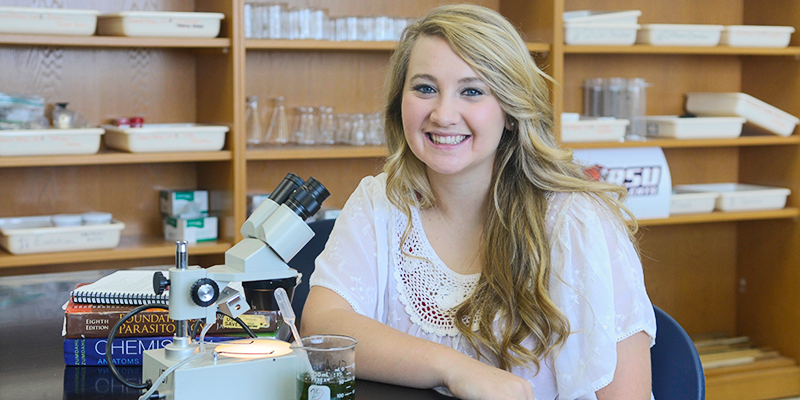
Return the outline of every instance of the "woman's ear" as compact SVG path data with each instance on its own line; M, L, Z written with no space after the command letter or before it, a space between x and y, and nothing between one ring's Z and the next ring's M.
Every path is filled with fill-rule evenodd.
M516 122L512 120L508 119L505 124L505 129L508 131L514 131L516 127Z

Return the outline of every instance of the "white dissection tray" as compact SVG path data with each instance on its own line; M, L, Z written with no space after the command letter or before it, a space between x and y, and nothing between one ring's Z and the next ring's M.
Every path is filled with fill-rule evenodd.
M104 132L102 128L86 128L84 129L46 129L24 130L0 130L0 156L58 155L71 154L92 154L98 152L100 145L100 139Z
M720 25L681 24L644 24L637 33L636 43L658 46L696 46L701 47L705 46L709 47L718 45L722 31L724 27Z
M707 117L681 118L677 116L646 116L647 131L647 136L663 138L688 139L715 139L736 138L741 135L743 125L747 119L740 117Z
M562 14L563 21L568 24L577 23L589 23L612 24L637 24L638 18L642 14L640 10L610 11L582 10L575 11L569 11Z
M230 129L226 126L218 126L189 123L175 123L173 124L145 124L139 128L122 128L111 125L103 125L106 132L104 139L106 146L117 149L132 152L170 152L193 151L217 151L222 149L225 143L225 135Z
M687 93L686 110L699 116L738 116L747 119L747 124L765 132L782 136L787 136L791 135L800 119L750 95L739 92L730 92L726 93Z
M719 195L715 202L715 209L722 211L741 211L770 210L781 209L785 206L787 198L791 192L788 188L773 187L747 184L733 183L718 183L716 184L680 185L674 187L674 190L686 193L691 192L717 192Z
M767 26L745 25L733 25L726 26L721 35L720 44L735 47L757 47L784 48L788 46L790 42L791 35L796 29L791 26Z
M98 17L97 28L98 35L115 36L158 37L212 38L217 37L220 31L221 20L225 18L223 13L186 12L130 11L111 14L103 14Z
M564 40L567 45L616 45L625 46L634 44L637 37L637 32L640 27L638 24L611 24L589 23L570 23L564 25Z
M619 141L625 136L626 128L630 122L626 119L610 119L603 118L599 119L594 119L574 121L562 121L562 133L561 138L562 142L587 142L610 141Z
M13 254L23 254L115 248L119 243L121 230L125 227L124 223L114 220L110 224L73 226L69 227L56 227L52 225L51 216L40 216L5 218L0 218L0 245L9 252Z
M716 192L688 192L683 190L675 189L672 193L670 201L670 215L709 213L715 209L715 203L720 194Z
M10 7L0 7L0 33L37 34L62 35L89 36L94 34L96 27L99 11L93 10L50 8Z

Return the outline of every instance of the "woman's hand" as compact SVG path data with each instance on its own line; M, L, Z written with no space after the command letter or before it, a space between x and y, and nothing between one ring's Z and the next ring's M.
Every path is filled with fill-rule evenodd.
M458 362L451 366L446 373L445 380L445 385L455 397L465 400L535 400L532 385L526 380L506 371L478 361L471 359L467 362Z

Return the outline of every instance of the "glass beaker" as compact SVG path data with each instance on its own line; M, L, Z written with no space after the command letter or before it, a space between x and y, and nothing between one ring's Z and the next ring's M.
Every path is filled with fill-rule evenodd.
M366 144L366 140L367 122L364 114L360 113L356 113L351 115L352 128L349 143L353 145L357 145L362 146Z
M311 107L297 107L295 114L295 123L294 138L296 143L300 144L311 145L315 143L316 135L316 131L314 111Z
M307 357L308 363L303 359L298 359L297 386L298 399L303 400L322 399L327 400L332 399L355 400L355 347L358 341L352 337L336 335L316 335L302 338L302 347L294 343L290 346L297 354L298 358Z
M629 119L630 123L626 132L626 139L631 140L644 140L646 135L646 88L648 85L643 78L634 78L626 80L625 95L625 118Z
M369 114L367 120L367 131L365 140L366 144L373 145L382 145L384 141L383 138L384 136L383 131L382 116L381 112L374 112L376 113Z
M258 96L247 96L246 100L247 104L246 113L246 123L247 145L252 146L260 145L263 141L262 130L258 105Z
M290 140L290 133L289 131L283 96L280 96L273 99L274 105L270 122L265 141L270 144L287 144Z
M584 87L584 102L583 115L589 117L599 117L603 116L603 88L604 78L591 78L585 80Z
M336 131L336 121L333 114L333 108L323 106L319 108L319 119L318 142L322 144L334 144L335 140L334 138Z
M337 126L335 135L334 139L336 144L349 144L350 140L350 136L352 128L351 114L341 113L336 115L337 122Z

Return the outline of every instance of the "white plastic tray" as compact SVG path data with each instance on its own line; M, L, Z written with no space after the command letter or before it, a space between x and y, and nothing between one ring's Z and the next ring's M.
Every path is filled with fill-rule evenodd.
M119 36L154 37L178 37L213 38L219 35L221 21L225 15L221 13L184 12L161 12L127 11L114 14L103 14L98 17L97 28L98 35Z
M686 110L699 116L737 116L746 118L747 123L767 132L783 136L791 135L800 119L758 99L744 93L734 92L730 93L687 93Z
M588 23L571 23L564 25L564 39L566 44L571 45L632 45L636 42L637 32L641 25L636 24L610 24Z
M653 45L658 46L715 46L719 43L722 30L725 28L721 25L672 24L644 24L637 33L636 43Z
M787 47L790 42L791 34L795 31L794 27L788 26L765 26L743 25L726 26L721 35L720 44L735 47L759 47L782 48Z
M43 34L88 36L94 34L96 27L99 11L90 10L47 8L13 7L0 7L0 33Z
M638 18L641 14L641 10L611 11L577 10L579 11L574 11L564 12L562 15L563 21L568 24L577 23L589 23L612 24L637 24Z
M83 129L48 129L26 130L0 130L0 156L52 155L65 154L93 154L99 150L101 136L105 130L98 128L87 128Z
M674 187L674 190L685 192L714 192L719 193L719 197L715 200L715 209L722 211L743 211L780 209L784 207L788 196L792 192L787 188L783 188L764 186L735 183L719 183L715 184L679 185Z
M670 215L687 214L710 213L715 209L715 203L720 194L716 192L689 192L677 189L672 192L670 203Z
M131 152L169 152L192 151L217 151L223 148L225 141L225 135L229 128L225 126L216 126L187 123L179 123L175 124L145 124L140 128L122 128L111 125L104 125L106 132L104 139L106 146Z
M599 120L566 121L562 122L562 133L561 138L562 142L586 142L609 141L618 141L625 136L626 127L629 125L629 120L623 119L617 119Z
M739 137L746 119L739 117L709 117L681 118L677 116L646 116L647 132L647 136L664 138L687 139L703 139L714 138L718 139Z
M0 246L13 254L22 254L99 249L116 247L119 243L121 230L125 227L124 223L114 220L110 224L98 225L85 225L70 227L52 227L51 216L37 216L0 219Z

